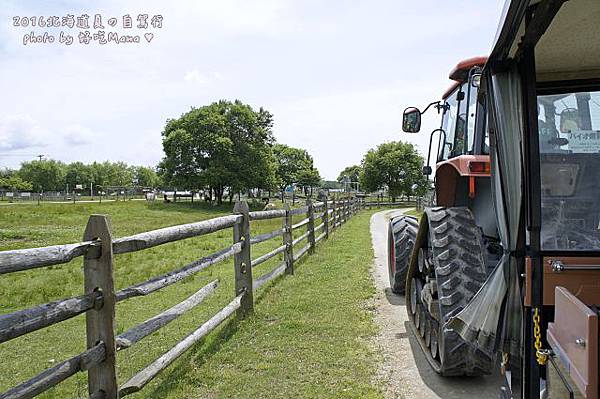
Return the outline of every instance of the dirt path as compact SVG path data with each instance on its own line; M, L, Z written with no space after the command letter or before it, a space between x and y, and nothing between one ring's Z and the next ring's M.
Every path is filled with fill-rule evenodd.
M372 271L377 290L375 297L375 319L381 330L375 341L383 356L383 362L378 373L386 398L436 398L451 399L474 398L498 398L501 379L496 371L492 376L472 378L443 378L436 374L430 367L408 325L408 320L404 297L393 294L389 289L387 266L387 225L390 218L403 212L400 210L393 210L380 212L372 216L370 226L373 246L375 254L375 264Z

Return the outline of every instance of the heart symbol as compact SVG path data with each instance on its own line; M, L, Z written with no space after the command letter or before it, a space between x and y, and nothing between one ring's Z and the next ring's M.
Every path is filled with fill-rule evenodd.
M144 36L148 43L150 43L152 40L154 36L154 34L152 33L145 33Z

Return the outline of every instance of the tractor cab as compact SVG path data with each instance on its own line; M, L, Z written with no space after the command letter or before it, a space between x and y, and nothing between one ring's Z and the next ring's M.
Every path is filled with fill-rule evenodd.
M429 104L423 112L414 107L407 108L403 115L403 130L408 133L419 133L421 117L430 107L435 107L441 115L440 128L431 132L429 145L427 165L423 169L425 175L433 174L430 165L432 155L436 163L434 180L436 204L440 206L464 206L470 208L487 236L492 237L497 236L494 218L489 217L489 205L491 197L489 143L486 131L485 104L478 95L482 70L488 57L474 57L460 62L450 71L449 76L453 83L443 95L442 100ZM437 138L437 153L432 154L435 138Z

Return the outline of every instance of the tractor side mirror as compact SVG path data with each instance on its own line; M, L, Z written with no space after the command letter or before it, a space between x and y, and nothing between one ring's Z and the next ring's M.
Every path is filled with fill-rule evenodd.
M410 108L405 109L403 115L403 119L402 128L404 132L409 133L417 133L420 131L421 121L421 112L417 108L413 107L408 107Z
M422 174L426 176L428 176L432 174L432 170L431 166L427 165L428 166L423 166L422 170Z
M580 130L578 125L579 115L578 109L572 108L565 108L560 114L560 133L569 133L575 131Z

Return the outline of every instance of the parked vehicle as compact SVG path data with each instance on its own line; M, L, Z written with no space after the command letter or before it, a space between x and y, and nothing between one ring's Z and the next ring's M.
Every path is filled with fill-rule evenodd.
M455 85L440 100L429 105L423 112L411 107L404 111L403 130L412 134L420 131L421 115L433 106L442 116L441 128L431 133L430 150L437 136L434 206L426 208L420 221L403 215L390 221L389 270L392 290L407 295L407 306L414 330L431 366L444 376L485 374L499 368L506 378L500 397L508 398L570 397L572 390L586 398L599 398L598 354L599 350L598 309L600 302L600 73L600 0L513 0L507 2L490 57L465 60L450 73ZM423 173L433 174L428 165Z

